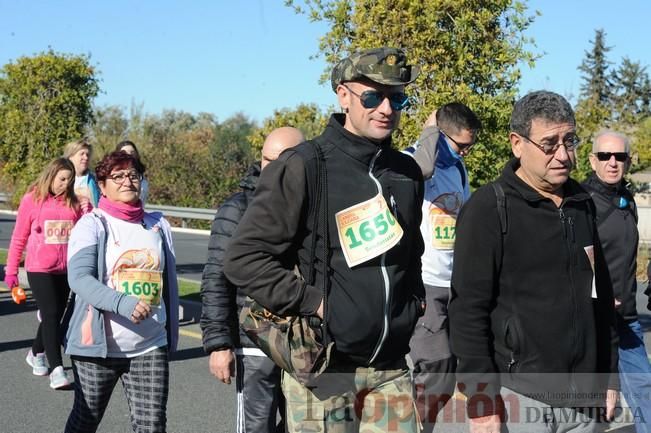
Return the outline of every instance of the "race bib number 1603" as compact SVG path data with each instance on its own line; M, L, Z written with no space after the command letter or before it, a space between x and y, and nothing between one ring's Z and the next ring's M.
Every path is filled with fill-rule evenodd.
M117 275L117 290L129 295L133 295L138 297L150 305L155 306L159 306L162 292L162 275L160 271L127 268L118 270Z
M339 240L348 266L352 267L376 257L389 250L399 242L403 235L403 230L395 218L382 195L379 194L371 199L354 205L335 214Z

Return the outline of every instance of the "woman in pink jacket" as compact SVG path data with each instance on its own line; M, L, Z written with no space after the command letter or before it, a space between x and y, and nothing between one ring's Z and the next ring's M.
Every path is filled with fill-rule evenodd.
M10 289L18 285L18 269L22 254L26 250L25 266L30 287L41 314L42 321L31 349L27 354L26 361L32 368L34 375L47 376L46 355L51 371L49 375L51 388L56 389L69 387L71 383L62 366L60 323L66 306L70 289L67 282L66 268L68 239L72 228L81 216L80 206L74 192L75 170L71 161L65 158L58 158L48 164L21 200L11 241L5 271L5 282Z

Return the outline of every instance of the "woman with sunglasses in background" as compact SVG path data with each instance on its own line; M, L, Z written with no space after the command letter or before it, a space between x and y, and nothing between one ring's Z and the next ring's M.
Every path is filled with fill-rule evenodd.
M27 354L26 361L32 368L33 374L39 376L49 375L51 388L58 389L69 387L71 383L63 368L61 349L62 332L60 324L66 305L70 289L68 285L66 261L68 241L72 228L81 216L80 206L73 189L75 174L74 164L65 158L57 158L47 165L22 199L18 211L9 249L5 273L5 281L9 289L18 286L18 270L23 252L26 250L25 265L29 284L33 296L40 311L41 321L31 349Z
M149 185L148 181L144 176L145 167L141 159L140 154L134 142L128 140L124 140L117 144L115 151L122 151L127 153L133 156L142 164L143 168L143 177L141 181L141 188L140 199L144 208L149 192Z
M71 356L75 378L75 393L74 404L64 432L94 432L100 423L117 381L122 381L130 411L131 424L134 431L164 432L166 428L166 411L169 383L169 369L168 352L175 350L178 334L178 290L170 226L160 213L145 213L139 196L144 167L135 157L124 152L116 151L105 156L98 164L95 171L102 194L97 209L82 218L72 231L68 256L69 282L74 294L74 309L67 334L66 353Z

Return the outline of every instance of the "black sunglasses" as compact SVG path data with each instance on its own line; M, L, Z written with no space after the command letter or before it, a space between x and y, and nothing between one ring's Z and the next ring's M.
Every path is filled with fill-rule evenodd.
M614 156L616 161L621 162L625 162L628 158L628 154L625 152L596 152L595 154L599 161L608 161Z
M471 148L475 145L475 141L464 143L459 142L454 139L443 130L439 129L442 134L450 140L458 147L460 152L469 152Z
M360 94L357 93L344 84L341 85L347 89L356 96L360 98L360 101L363 107L367 109L372 109L378 107L383 102L385 98L389 98L390 105L393 110L400 111L410 106L410 99L404 92L397 92L389 94L374 90L369 90L365 91Z

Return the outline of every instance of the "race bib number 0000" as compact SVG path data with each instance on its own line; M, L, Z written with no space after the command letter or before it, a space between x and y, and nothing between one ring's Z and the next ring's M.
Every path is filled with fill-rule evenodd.
M44 224L44 240L45 244L67 244L73 227L73 222L70 220L46 220Z
M376 257L389 250L399 242L403 235L403 230L395 218L382 195L379 194L373 198L350 207L335 214L339 238L344 256L349 267L355 266Z
M160 271L124 268L117 271L117 290L129 295L137 296L142 300L152 306L159 306L163 288L162 281L162 274Z

